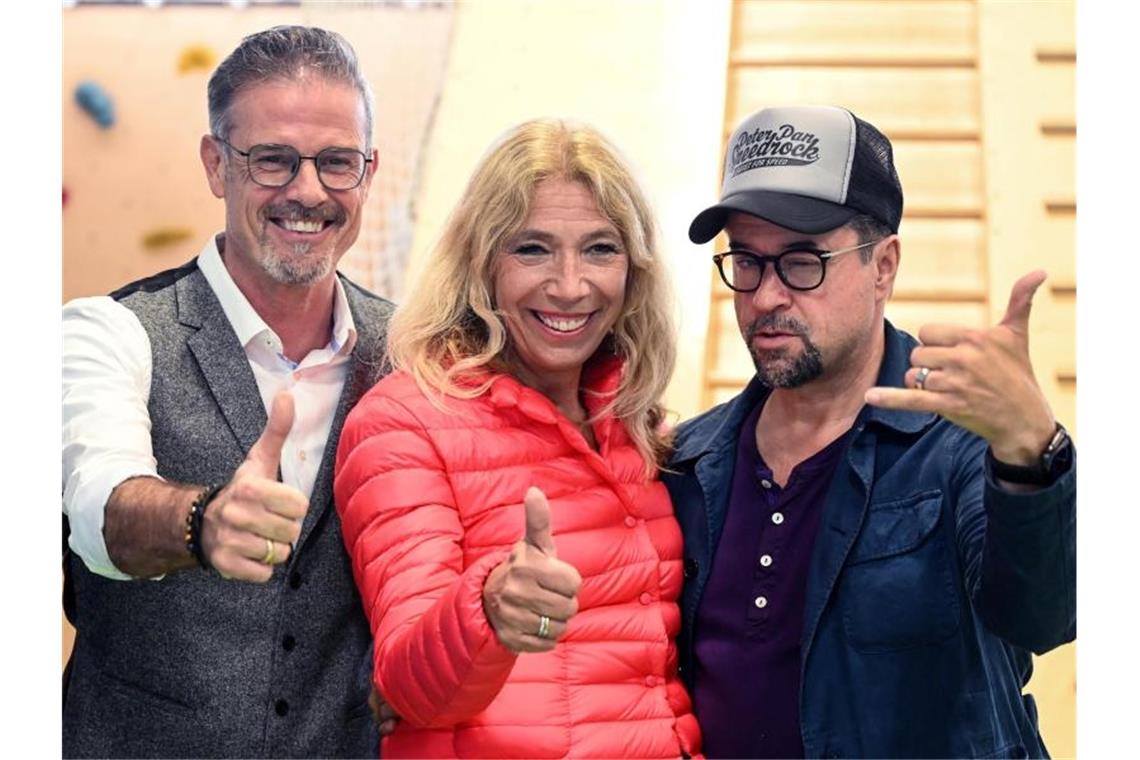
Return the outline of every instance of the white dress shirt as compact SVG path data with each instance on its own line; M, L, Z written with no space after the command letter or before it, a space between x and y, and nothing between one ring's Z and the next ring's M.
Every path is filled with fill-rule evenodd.
M148 405L152 368L149 337L133 312L108 296L77 298L63 307L63 510L70 522L69 545L93 572L112 579L132 579L112 565L103 537L104 509L114 487L134 475L158 477L151 443ZM329 343L295 363L282 354L282 342L253 309L224 266L214 237L201 251L197 262L245 351L267 412L276 393L288 389L295 398L295 420L282 449L281 472L283 481L310 497L343 386L357 335L340 279L335 280L333 327Z

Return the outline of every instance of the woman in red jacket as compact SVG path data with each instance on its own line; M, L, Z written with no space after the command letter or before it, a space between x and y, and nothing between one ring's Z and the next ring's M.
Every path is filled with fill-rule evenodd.
M667 493L655 476L664 441L661 400L676 354L665 275L656 249L654 223L640 191L614 149L594 129L544 120L525 123L507 134L479 165L417 284L390 324L389 351L395 370L365 395L345 422L338 449L335 498L358 587L375 636L373 682L402 719L381 746L383 757L586 757L675 758L699 752L699 731L676 669L682 542Z

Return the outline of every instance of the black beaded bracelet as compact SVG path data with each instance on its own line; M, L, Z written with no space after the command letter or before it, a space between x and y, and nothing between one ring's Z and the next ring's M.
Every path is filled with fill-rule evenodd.
M188 551L197 561L202 568L209 570L210 566L203 552L201 537L202 519L208 505L227 484L223 483L207 486L202 490L192 504L186 520L185 542Z

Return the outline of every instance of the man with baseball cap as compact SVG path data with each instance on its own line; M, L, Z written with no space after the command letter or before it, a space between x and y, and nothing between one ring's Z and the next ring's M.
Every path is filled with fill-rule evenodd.
M1042 653L1075 638L1075 468L1073 447L1033 377L1027 335L1031 297L1046 275L1034 271L1015 282L1004 319L990 330L931 324L916 339L892 326L883 315L898 270L903 199L889 141L876 128L840 107L767 108L745 119L729 140L721 201L697 215L689 230L695 244L726 232L727 250L712 257L725 285L734 291L737 321L757 371L742 394L681 426L665 476L686 538L681 660L709 757L927 757L1046 756L1032 696L1021 693L1032 671L1031 652Z

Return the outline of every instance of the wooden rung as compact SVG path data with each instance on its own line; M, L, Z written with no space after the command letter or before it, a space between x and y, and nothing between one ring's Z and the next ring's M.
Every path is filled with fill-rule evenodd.
M1077 287L1075 283L1064 281L1051 283L1050 290L1054 296L1067 296L1076 297Z
M742 378L737 377L717 376L709 376L707 379L707 385L710 387L724 388L722 387L738 387L742 388L751 380L751 376Z
M904 210L903 219L913 218L918 219L983 219L984 215L981 209L955 209L933 208L910 208Z
M731 56L730 65L745 67L803 67L808 68L831 67L854 68L946 68L973 69L977 67L976 58L968 56L896 57L888 56L866 56L852 57L848 55L824 56L780 56L749 53L736 53Z
M1075 385L1077 379L1076 370L1071 368L1058 368L1055 373L1055 377L1058 383Z
M929 129L917 130L896 129L891 131L887 137L896 145L900 141L928 142L932 141L949 142L976 142L981 138L978 130L966 129L955 130L951 129L940 129L936 126Z
M1046 200L1044 204L1047 213L1061 215L1075 215L1076 211L1076 202L1064 200Z
M1036 58L1038 62L1054 64L1060 63L1065 64L1071 64L1076 62L1076 51L1071 49L1057 49L1041 48L1036 51Z
M987 292L980 290L952 290L918 289L914 288L904 289L896 288L892 296L892 302L910 302L929 303L933 302L944 303L986 303L988 298ZM715 301L731 300L735 293L721 283L718 276L712 296Z
M1046 136L1063 136L1067 137L1076 136L1077 128L1074 123L1062 122L1044 122L1040 124L1040 132Z
M904 208L903 220L912 219L930 219L939 220L943 219L950 220L956 219L973 220L983 219L984 215L981 209L955 209L926 207L928 208ZM1061 207L1060 211L1048 210L1055 213L1064 213L1065 209Z
M906 301L927 303L932 302L975 303L986 303L989 295L983 290L963 290L907 289L895 288L892 297L892 302Z

